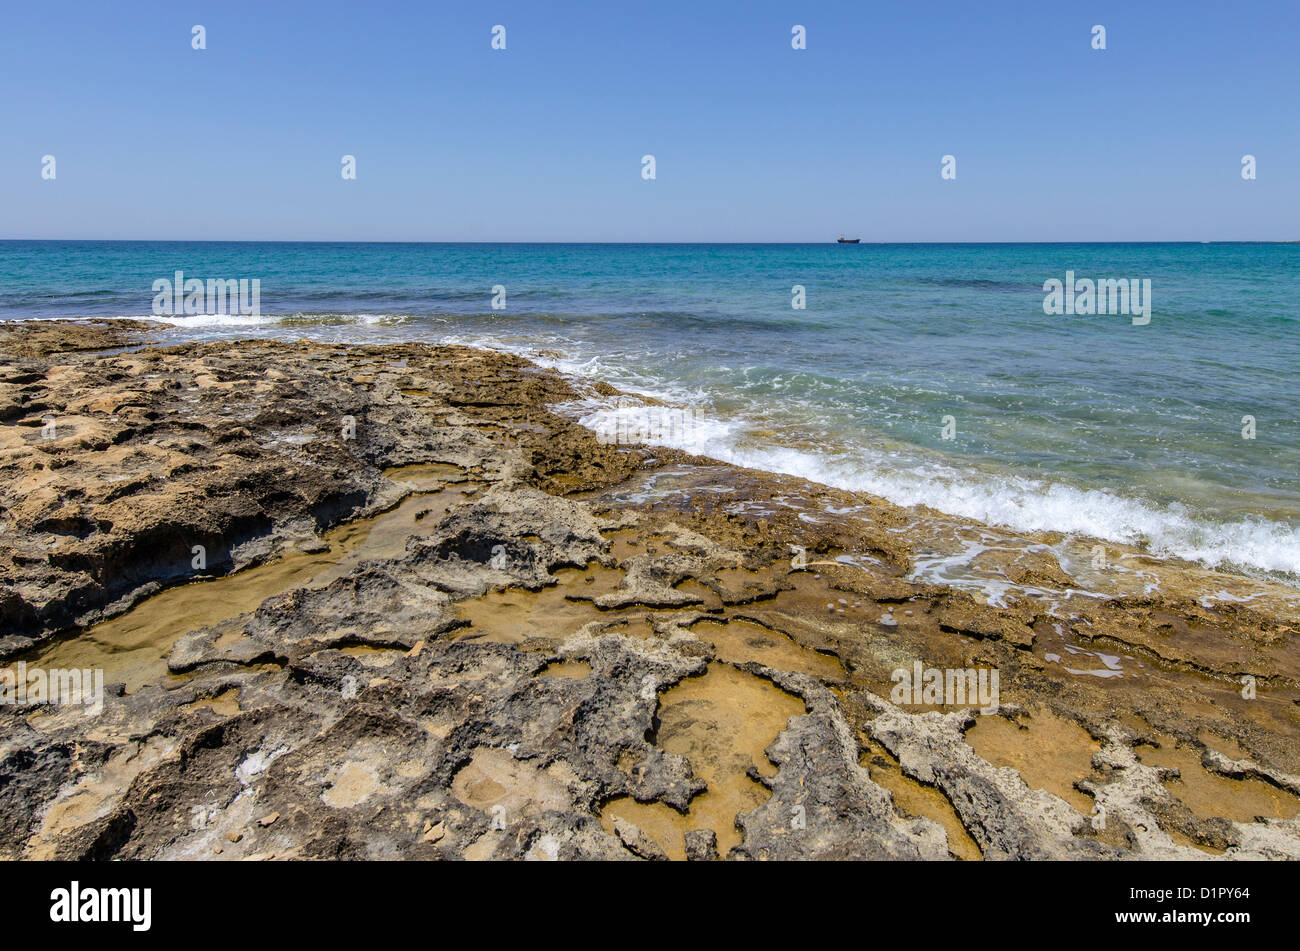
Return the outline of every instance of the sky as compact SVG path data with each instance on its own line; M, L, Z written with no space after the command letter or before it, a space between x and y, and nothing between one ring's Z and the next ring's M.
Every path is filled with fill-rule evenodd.
M316 3L67 0L56 5L15 1L0 6L0 238L207 240L821 242L845 234L871 241L1300 240L1300 1L1058 2L822 2L395 2ZM1255 155L1257 179L1242 179L1242 156ZM355 155L356 179L342 178L342 156ZM1094 25L1106 27L1106 50L1092 49ZM956 178L940 177L944 155L955 156ZM806 49L792 49L793 26L806 29ZM192 49L194 25L205 27L206 49ZM505 50L491 48L495 25L505 26ZM641 176L646 154L655 156L655 179ZM42 178L45 155L55 156L55 178Z

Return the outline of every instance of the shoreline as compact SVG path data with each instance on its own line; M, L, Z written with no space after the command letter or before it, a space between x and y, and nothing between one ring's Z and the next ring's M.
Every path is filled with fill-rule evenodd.
M0 818L16 833L8 857L365 856L453 857L1186 857L1300 857L1298 595L1292 588L1151 557L1112 543L1098 567L1089 540L1015 533L826 486L657 448L611 445L548 408L580 395L573 382L511 354L415 344L346 345L260 340L152 347L136 327L30 325L2 333L6 573L4 657L112 657L121 650L78 655L92 628L130 619L191 581L216 588L216 606L197 630L142 631L139 648L168 673L111 693L97 725L57 707L0 710L11 726L5 776L19 751L46 764L20 800L0 796ZM964 705L890 703L893 671L924 668L999 671L1000 711L983 716ZM163 812L147 802L191 760L189 778L222 791L201 826L188 826L189 793ZM100 761L68 779L59 745L93 736ZM1254 677L1256 697L1242 697L1241 677ZM364 523L365 538L330 535ZM193 569L194 545L213 555ZM799 808L806 828L786 834Z
M779 392L750 397L730 384L691 384L678 371L652 372L622 351L605 352L598 337L585 343L575 339L493 334L490 323L450 335L437 320L402 314L275 314L253 317L103 318L103 322L156 330L159 345L262 339L305 339L377 345L423 342L509 353L561 373L589 396L558 411L598 431L641 426L648 407L671 406L684 423L678 432L649 441L744 467L793 476L890 501L903 508L923 506L1016 535L1061 533L1175 562L1185 561L1220 572L1300 588L1300 542L1285 495L1269 494L1281 457L1273 433L1258 443L1262 465L1255 488L1190 473L1215 471L1207 460L1185 459L1182 469L1160 462L1147 475L1120 468L1060 462L1061 445L1053 446L1059 464L1041 471L1018 453L1028 448L1011 436L1004 455L988 455L992 445L979 445L995 419L942 416L956 426L949 451L939 451L918 431L901 440L891 433L887 406L882 425L850 426L844 405L829 409L824 433L805 393L783 408ZM622 398L592 397L589 387L602 379L620 389ZM1081 459L1095 458L1099 447L1086 442L1073 448Z

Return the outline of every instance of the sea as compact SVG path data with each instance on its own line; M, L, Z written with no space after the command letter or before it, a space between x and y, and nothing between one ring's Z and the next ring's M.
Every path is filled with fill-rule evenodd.
M1053 531L1127 544L1247 575L1300 583L1300 243L934 244L526 244L0 241L0 320L132 318L157 322L164 343L256 337L366 343L409 341L460 344L511 351L573 376L656 397L683 412L690 423L647 432L656 441L744 466L797 476L1022 531ZM238 305L185 307L170 290L178 271L188 280L257 281L257 313L237 313ZM638 401L593 399L564 409L597 430L617 429L622 415L646 412ZM1083 281L1123 281L1144 311L1124 314L1112 285L1105 314L1083 303ZM1051 306L1052 280L1063 286L1072 306Z

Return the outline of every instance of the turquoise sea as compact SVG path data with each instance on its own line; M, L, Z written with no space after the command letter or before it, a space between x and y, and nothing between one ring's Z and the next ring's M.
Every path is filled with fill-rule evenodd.
M1049 529L1129 543L1247 573L1300 581L1300 244L619 245L75 242L0 241L0 319L126 317L155 319L172 340L267 336L365 342L408 340L462 343L513 350L559 369L672 400L696 414L697 424L671 437L684 449L1025 530ZM1123 315L1044 314L1044 281L1077 278L1151 280L1151 320L1142 326ZM180 270L187 278L260 281L260 314L153 314L154 282ZM625 409L594 404L568 409L596 426ZM505 287L504 309L492 309L496 286ZM804 289L806 307L792 308L796 284Z

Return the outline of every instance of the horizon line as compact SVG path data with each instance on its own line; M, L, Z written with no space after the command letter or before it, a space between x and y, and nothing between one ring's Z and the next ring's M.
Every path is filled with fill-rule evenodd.
M817 241L732 241L689 240L677 241L591 240L496 240L358 239L157 238L24 238L0 237L0 243L164 243L213 244L319 244L510 245L706 246L726 245L745 246L805 246L840 245L836 238ZM860 246L937 245L963 245L1182 244L1298 244L1300 238L1284 239L1251 238L1247 239L1100 239L1050 240L947 240L875 241L862 239L851 243Z

